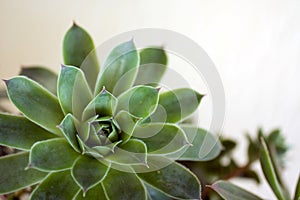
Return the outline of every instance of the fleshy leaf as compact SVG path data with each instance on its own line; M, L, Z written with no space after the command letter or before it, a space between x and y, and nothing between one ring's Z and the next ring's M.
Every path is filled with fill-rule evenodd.
M33 200L69 200L74 198L79 189L79 188L72 178L70 170L65 170L67 171L55 172L51 173L33 192L30 199Z
M140 140L134 139L130 139L124 144L122 144L116 147L114 151L116 151L115 152L105 157L105 159L113 163L121 164L126 165L144 164L145 166L147 163L147 159L146 161L147 155L147 148L144 142Z
M143 124L139 126L136 127L134 131L133 136L142 140L146 144L148 152L151 154L168 154L183 148L185 146L189 146L189 143L186 137L184 132L177 126L173 124L155 123L151 123L153 124Z
M274 167L266 144L263 138L261 138L262 149L260 159L260 163L262 168L263 174L264 172L265 177L273 191L276 196L279 200L288 200L285 195L282 187L279 182L275 172L274 169Z
M56 136L52 134L33 123L24 117L0 113L0 144L3 145L8 146L19 149L26 150L30 150L31 146L35 143L39 141L50 139L55 137Z
M96 115L100 116L98 117L105 116L113 116L114 112L116 108L117 103L117 99L110 93L104 88L103 89L87 106L84 111L83 116L83 120L87 120L87 119Z
M169 196L174 198L185 199L200 199L200 192L201 190L199 181L196 177L191 171L180 164L175 162L159 170L151 172L143 173L139 173L138 176L153 187Z
M136 126L139 121L139 119L135 117L126 111L120 111L115 117L115 119L119 126L122 131L121 136L121 140L122 138L123 143L126 143L131 137Z
M85 195L82 190L79 192L74 200L99 200L100 198L104 200L106 200L105 194L101 184L100 182L99 184L95 186L88 191L87 191Z
M211 160L215 158L220 154L222 147L219 141L212 134L207 131L206 130L195 127L186 126L182 126L182 128L186 134L186 135L192 146L187 146L178 152L177 152L170 157L173 157L177 159L175 160L196 161L207 161Z
M158 103L164 110L166 114L166 116L162 116L161 114L157 115L156 116L156 112L160 112L160 110L155 111L150 117L152 122L168 122L175 123L183 120L192 114L197 108L203 96L197 92L191 89L187 88L179 88L181 89L176 89L172 91L168 91L164 93L160 94Z
M84 109L87 105L92 99L92 95L88 85L85 78L84 73L79 69L75 67L71 66L63 66L60 73L58 81L58 95L59 101L63 110L65 114L70 113L72 113L77 119L81 119L81 116Z
M119 95L123 92L127 90L132 86L135 76L137 72L137 67L139 63L139 55L137 50L132 39L119 45L112 50L109 55L104 64L103 69L103 73L99 73L99 77L98 78L96 87L95 94L98 94L102 89L104 87L115 96Z
M150 86L136 86L125 92L118 98L118 101L117 112L123 110L127 111L133 115L137 117L145 118L146 117L150 115L156 108L158 101L158 91L157 89Z
M92 149L92 151L95 151L101 155L107 155L109 153L113 153L115 152L115 148L123 141L116 141L116 142L108 144L104 146L94 146Z
M84 29L77 25L78 24L73 23L73 25L67 32L64 38L63 45L63 52L64 62L66 65L70 65L80 67L84 72L88 82L91 89L94 90L94 88L99 70L99 65L96 53L94 50L94 45L93 41L91 37Z
M147 185L148 197L149 200L172 200L174 199L166 195L162 192L154 188L149 185Z
M82 189L84 194L91 188L101 182L106 176L108 172L109 168L98 160L94 158L87 156L80 156L79 158L74 164L72 168L72 175L77 183Z
M160 81L166 70L167 60L167 56L164 50L158 47L153 47L149 48L146 48L140 51L140 65L138 69L138 73L136 77L135 84L136 85L149 85L156 86Z
M139 179L133 172L131 173L122 172L111 168L107 176L102 183L105 192L108 199L129 200L145 200L147 199L146 194L146 190L143 184Z
M30 154L29 165L30 168L35 168L44 171L61 170L69 168L73 165L74 162L80 154L76 153L66 141L62 138L58 138L56 139L52 139L35 143L32 147Z
M74 119L72 115L70 113L68 114L67 114L62 122L59 126L59 127L61 130L66 139L75 151L79 152L79 153L81 152L79 144L76 136L77 132L75 125Z
M1 170L0 177L0 194L4 194L16 191L27 187L35 184L43 180L47 173L42 172L34 169L30 169L26 170L25 169L28 164L28 161L29 153L22 152L22 153L13 154L6 156L0 158L0 172Z
M224 200L262 200L261 198L239 187L229 182L225 181L217 181L217 182L210 186L213 190L217 192Z
M36 66L33 66L29 67L23 67L21 70L20 75L26 76L31 79L39 83L51 92L51 93L56 94L57 92L57 81L58 77L56 73L44 67Z
M13 103L27 118L41 126L47 130L51 132L56 134L61 135L61 133L57 126L60 123L64 116L62 112L58 101L56 97L40 85L37 83L25 77L21 76L16 77L6 81L8 93L10 99Z

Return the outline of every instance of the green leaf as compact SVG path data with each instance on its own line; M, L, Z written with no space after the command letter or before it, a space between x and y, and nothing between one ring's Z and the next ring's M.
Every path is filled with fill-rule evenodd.
M167 60L167 56L164 50L160 48L150 47L152 48L147 48L143 49L140 53L140 65L138 69L138 73L136 77L135 84L136 85L144 85L148 84L149 85L156 86L160 81L163 76L165 71L166 71Z
M150 115L156 108L158 101L158 90L150 86L136 86L125 92L120 96L118 98L117 112L123 110L127 111L133 115L137 117L144 118Z
M282 188L275 173L273 164L266 144L263 138L261 137L262 150L261 152L260 161L262 169L266 179L268 182L274 193L279 200L288 200L288 198L286 198Z
M35 184L41 181L47 174L48 173L41 172L34 169L31 169L25 170L25 168L28 164L28 161L29 153L21 152L22 153L13 154L6 156L1 157L0 160L0 172L1 170L0 177L0 194L5 194L19 190Z
M147 199L146 195L146 190L143 184L136 175L137 174L122 172L111 168L107 176L102 183L107 198L112 200L116 199L121 200L142 200Z
M115 96L119 95L123 92L127 90L132 86L135 76L137 72L137 67L139 63L139 55L137 50L132 39L119 45L112 50L109 55L104 64L104 69L103 73L99 73L99 77L98 78L96 87L95 94L98 94L102 89L104 87Z
M158 103L164 110L166 114L166 116L164 116L156 112L160 112L160 110L156 110L150 117L152 122L168 122L175 123L181 121L185 119L193 113L197 108L203 96L197 92L191 89L187 88L179 88L181 89L177 89L160 94Z
M243 178L246 178L254 180L258 185L260 182L259 176L258 175L256 171L249 169L245 171L242 175Z
M10 99L13 103L27 118L41 126L47 130L51 132L56 134L61 135L61 133L57 126L60 123L64 116L62 112L58 101L56 97L40 85L37 83L25 77L21 76L16 77L6 81L8 93Z
M35 143L32 147L30 154L29 165L30 168L35 168L44 171L62 170L70 168L73 164L74 162L80 154L76 153L66 141L62 138L58 138L56 139L52 139Z
M81 152L79 144L77 138L77 131L76 129L74 120L75 120L71 114L67 114L60 125L59 126L59 127L61 130L66 139L75 151L79 152L79 153Z
M146 165L147 163L147 147L143 141L136 139L130 139L124 144L118 145L120 146L115 147L114 153L111 154L106 156L105 159L113 163L124 165L137 165L135 164L142 165Z
M3 145L8 146L19 149L26 150L30 150L31 146L35 143L39 141L50 139L55 137L56 136L52 134L33 123L24 117L7 114L0 113L0 144Z
M136 126L139 121L140 120L126 111L121 111L115 116L114 120L115 119L119 126L122 131L121 136L121 140L122 138L123 143L126 143L131 137Z
M258 159L259 157L260 150L260 146L258 142L259 141L253 141L250 136L251 135L247 135L248 143L248 157L249 161L253 162L254 161Z
M151 123L153 124L143 124L139 126L136 127L134 131L133 136L142 140L146 144L148 152L151 154L168 154L179 150L186 146L189 146L189 142L184 132L177 126L173 124L155 123Z
M220 154L222 147L220 143L212 134L207 131L206 130L195 127L186 126L182 126L182 128L186 134L186 135L192 146L188 146L178 152L177 152L170 157L174 157L178 160L195 161L206 161L211 160L215 158Z
M298 178L297 184L295 190L294 200L299 200L300 194L300 175Z
M147 185L148 197L149 200L172 200L174 199L170 197L165 195L165 194L158 190L157 190L154 188L148 185Z
M104 146L95 146L91 148L89 148L89 150L97 153L101 155L104 155L101 157L100 155L101 159L105 154L106 155L110 153L114 153L115 152L115 148L121 143L123 142L121 141L116 141L116 142L108 144ZM95 157L98 158L98 156Z
M30 67L26 67L21 69L20 75L26 76L31 79L37 82L43 86L47 89L52 93L55 94L57 93L57 81L58 77L57 74L50 70L44 67L36 66L32 66Z
M71 175L70 170L65 170L67 171L55 172L51 173L33 192L30 199L33 200L69 200L74 198L79 189L77 185L74 181Z
M224 200L262 200L261 198L239 187L229 182L225 181L217 181L217 182L210 186L213 190L217 192Z
M78 160L76 160L72 168L72 175L77 184L82 188L84 194L90 189L94 186L101 182L106 176L108 172L109 168L109 167L103 164L98 160L94 158L87 156L80 156Z
M85 108L92 99L92 95L83 73L80 69L77 68L72 66L63 66L60 73L58 81L58 96L60 104L65 114L72 113L76 118L80 120L81 118L82 113Z
M100 182L99 184L92 188L88 191L86 192L88 193L84 194L83 193L82 189L77 195L74 200L99 200L100 197L101 199L106 200L105 194L101 184Z
M63 45L63 52L64 62L66 65L70 65L80 67L84 72L88 82L91 89L94 90L95 85L98 73L99 73L99 65L96 53L96 51L93 51L95 47L94 46L93 41L91 37L84 29L77 25L78 24L73 23L73 25L67 32L64 38Z
M104 88L103 89L89 104L88 104L83 113L83 120L86 120L96 115L99 115L99 117L108 116L113 116L114 113L116 108L117 103L117 99L110 93Z
M139 173L138 176L153 187L169 196L174 198L185 199L200 199L200 190L201 190L199 181L196 177L191 171L178 163L174 162L173 163L159 170L145 173Z

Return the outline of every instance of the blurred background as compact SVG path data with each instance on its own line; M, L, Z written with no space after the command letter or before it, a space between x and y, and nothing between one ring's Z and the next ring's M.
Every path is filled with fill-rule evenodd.
M174 0L141 0L115 1L93 0L85 1L81 0L49 1L32 0L20 1L0 0L0 77L6 79L16 75L20 70L21 65L37 65L47 66L58 72L63 61L61 52L63 36L74 20L88 31L93 38L96 46L115 35L123 32L141 28L162 28L178 32L190 38L200 45L208 54L215 64L223 81L226 97L226 117L222 134L237 139L240 143L238 149L242 149L235 154L241 164L246 160L245 149L245 133L255 134L258 127L263 127L266 131L276 128L281 128L286 137L290 148L287 158L287 165L284 174L285 180L289 186L290 192L294 190L300 169L300 144L300 91L300 0L272 0L232 1L212 0L208 1L190 0L186 1ZM258 194L267 199L276 199L265 181L258 187L250 181L233 180L240 185ZM254 168L260 169L259 164Z

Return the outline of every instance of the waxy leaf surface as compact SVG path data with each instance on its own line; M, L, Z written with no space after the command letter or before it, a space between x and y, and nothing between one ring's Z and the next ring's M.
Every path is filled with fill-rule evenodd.
M137 174L122 172L111 168L107 176L102 183L103 186L107 197L112 200L116 199L121 200L143 200L147 199L146 196L146 192L145 188L142 183L136 175Z
M140 55L140 65L138 69L138 73L135 80L135 85L149 85L156 86L159 82L163 76L166 69L167 61L167 56L164 50L158 47L149 47L151 48L146 48L141 50Z
M100 93L103 87L104 87L115 96L119 95L123 92L127 90L132 86L139 62L139 54L132 40L130 40L119 45L112 50L105 62L103 68L104 72L100 73L97 82L95 93L96 94Z
M49 131L56 134L61 135L60 131L57 127L60 123L64 116L62 112L58 101L56 97L39 84L25 77L21 76L18 76L6 81L9 97L11 101L27 118Z
M47 173L32 169L25 170L26 166L28 165L29 153L21 152L23 153L19 153L6 156L0 158L0 190L0 194L4 194L16 191L38 183L46 177Z
M46 140L52 138L56 137L55 136L54 134L50 133L44 129L33 123L24 117L15 115L5 114L0 113L0 144L3 145L8 146L19 149L26 150L30 150L31 146L35 143L39 141Z
M225 181L218 181L211 186L210 187L215 191L225 200L262 200L261 198L239 187L229 182Z
M31 79L39 83L51 92L51 93L56 94L57 92L57 81L58 77L56 73L44 67L34 66L30 66L32 67L23 67L21 70L20 75L26 76Z
M79 189L78 185L74 182L73 178L72 178L70 170L65 170L67 171L55 172L51 173L33 192L30 199L33 200L68 200L73 199Z
M61 170L66 169L71 167L76 159L80 154L79 154L73 150L71 146L62 138L56 138L58 139L53 139L47 140L40 142L35 143L32 148L30 153L29 166L29 167L36 168L43 171Z
M81 27L74 23L72 27L69 29L64 38L63 45L63 50L64 64L69 65L75 66L81 68L85 74L87 78L90 87L93 91L99 70L99 65L96 53L94 50L94 46L93 41L90 35Z

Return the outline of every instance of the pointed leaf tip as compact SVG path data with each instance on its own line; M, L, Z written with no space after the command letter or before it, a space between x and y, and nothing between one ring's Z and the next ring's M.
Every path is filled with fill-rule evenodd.
M225 200L238 200L242 199L253 200L262 200L261 198L250 192L246 190L227 181L224 181L220 180L211 185L205 186L212 189L217 193Z
M33 168L33 167L32 163L30 163L23 169L27 171L28 170L32 168Z
M108 92L107 91L104 85L100 93L101 94Z
M0 79L7 85L9 84L9 80L4 79Z
M78 26L75 20L72 21L72 26Z

